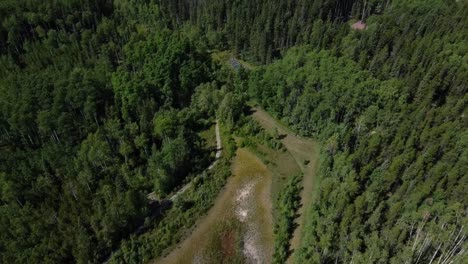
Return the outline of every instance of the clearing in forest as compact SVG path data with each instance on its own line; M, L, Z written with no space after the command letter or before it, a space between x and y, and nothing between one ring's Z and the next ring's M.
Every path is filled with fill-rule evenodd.
M233 174L223 190L206 216L199 220L192 234L166 257L159 259L156 263L270 263L273 249L273 226L270 196L271 184L271 175L267 168L258 157L245 149L238 149L232 168Z
M212 59L219 62L224 63L230 66L235 70L239 70L241 66L246 69L249 70L253 69L255 66L252 64L248 62L241 60L238 58L232 53L228 51L212 51L211 54Z
M296 220L298 227L296 228L291 241L291 249L293 253L299 246L301 239L302 229L304 225L304 215L305 209L309 207L313 199L315 193L314 183L314 179L318 158L319 149L317 143L311 139L298 136L285 126L281 124L269 114L261 108L254 108L253 118L264 128L268 131L272 132L276 130L282 137L281 141L284 146L293 157L303 173L303 189L300 194L302 205L299 210L299 216ZM293 259L290 257L288 263Z

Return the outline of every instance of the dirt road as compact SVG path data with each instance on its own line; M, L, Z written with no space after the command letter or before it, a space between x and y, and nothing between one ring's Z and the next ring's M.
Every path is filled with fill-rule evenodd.
M296 228L291 241L291 250L294 252L299 246L300 238L304 224L304 214L305 210L311 203L313 196L314 177L317 164L319 150L316 142L308 138L300 137L286 127L281 124L265 111L260 108L254 108L253 118L264 128L269 131L274 131L276 128L280 135L284 135L284 137L281 141L294 158L304 174L302 185L303 183L303 189L300 194L301 198L301 203L302 205L299 210L299 216L296 220L298 227ZM291 264L291 256L287 262Z

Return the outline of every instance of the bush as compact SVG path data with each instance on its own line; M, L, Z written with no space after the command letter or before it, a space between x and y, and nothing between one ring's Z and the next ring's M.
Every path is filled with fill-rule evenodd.
M273 263L285 263L290 254L290 241L296 226L294 222L298 215L297 212L300 206L300 197L302 174L299 174L289 179L284 189L280 193L277 202L278 212L278 218L274 228L275 240L273 259Z

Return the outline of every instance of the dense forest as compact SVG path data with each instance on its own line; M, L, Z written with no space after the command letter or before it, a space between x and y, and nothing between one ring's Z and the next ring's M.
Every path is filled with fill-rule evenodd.
M210 161L209 154L198 132L213 120L217 105L223 98L222 92L215 99L213 93L221 86L215 81L219 68L204 49L197 46L196 36L171 30L160 25L157 6L144 4L139 1L75 1L1 1L0 8L2 22L0 29L0 128L1 132L0 147L0 263L28 263L101 262L121 240L137 229L151 214L146 195L152 191L162 198L179 186L187 176L202 171ZM213 105L204 104L208 99Z
M320 45L324 47L332 47L332 41L340 39L335 35L342 35L347 33L345 22L352 18L366 19L370 14L380 14L389 6L390 0L301 0L295 1L283 0L231 1L227 0L213 1L179 0L159 0L166 23L172 27L178 27L188 21L205 32L207 41L212 47L222 49L228 48L239 53L250 60L262 63L268 63L280 56L281 51L298 44L310 43L312 35L325 30L327 37Z
M114 257L115 262L141 263L156 257L176 239L167 238L182 226L191 224L203 211L183 202L177 204L169 216L152 225L153 235L137 237L135 231L150 220L153 213L146 196L153 190L161 200L173 192L188 178L202 173L212 158L200 134L217 118L221 119L227 131L235 129L246 98L257 103L302 135L316 137L323 145L318 175L320 184L318 197L306 212L307 224L299 252L295 256L295 263L461 263L467 253L468 123L467 119L468 49L468 5L467 1L421 0L263 0L251 1L205 0L74 0L22 1L2 0L0 8L0 263L96 263L105 261L115 249L122 248ZM193 200L206 210L227 176L231 154L219 164L224 171L214 173L216 181L199 180L200 192ZM249 71L232 72L212 59L210 51L227 50L258 65ZM354 30L349 26L357 20L365 20L366 30ZM285 259L285 244L280 244L276 253L279 259ZM298 206L282 196L280 201L286 209ZM194 213L183 220L176 218L185 212ZM287 229L287 222L277 227Z
M431 5L396 5L382 15L368 17L368 30L360 32L349 31L342 39L334 39L332 49L320 50L319 44L327 32L314 32L310 45L292 48L282 59L252 73L247 90L258 102L303 134L317 137L325 144L319 172L321 179L319 197L309 212L304 242L296 260L299 263L351 263L398 263L444 261L458 263L465 257L467 212L468 162L466 109L467 105L468 61L466 40L468 36L466 13L468 9L466 4L447 4L440 1L431 1Z

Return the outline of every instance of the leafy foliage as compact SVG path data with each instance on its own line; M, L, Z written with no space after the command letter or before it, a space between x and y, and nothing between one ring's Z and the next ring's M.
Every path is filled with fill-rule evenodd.
M466 31L466 18L461 14L467 10L466 4L443 3L436 0L433 6L399 3L383 15L368 17L369 28L362 32L350 32L341 39L335 39L336 43L332 50L318 51L313 45L290 49L283 59L256 70L251 76L247 90L250 96L302 134L316 136L324 142L323 159L319 174L321 178L319 195L308 212L303 244L297 257L297 262L331 263L338 262L381 263L426 262L442 259L462 260L466 247L466 208L467 200L463 190L467 188L467 176L464 172L468 170L466 144L466 88L463 84L468 76L466 60L466 45L462 44ZM437 47L421 48L435 41Z
M195 25L205 32L205 38L207 43L216 48L221 49L228 47L236 52L241 53L253 60L263 63L268 63L280 55L280 51L291 47L295 45L308 43L312 40L311 36L317 36L316 29L329 20L340 22L344 21L351 15L365 19L369 14L382 13L388 6L388 0L348 0L344 1L336 0L299 0L295 1L283 0L272 1L268 0L250 1L246 0L232 1L228 0L208 1L182 0L159 0L163 16L167 23L175 27L179 26L185 22ZM328 47L335 35L343 33L342 23L325 23L326 33L318 36L322 38L319 45Z
M212 85L212 90L218 90L218 83L214 82L218 68L207 53L196 48L196 38L163 28L158 21L143 19L149 16L157 18L160 11L152 5L130 1L70 1L34 2L28 1L2 1L0 9L2 23L0 29L0 128L1 132L0 145L0 263L51 263L74 262L83 263L103 261L120 242L134 232L155 213L145 196L155 189L158 197L163 197L181 185L187 176L198 173L209 165L209 154L198 134L214 117L214 111L202 111L198 109L199 102L191 103L198 86Z
M297 175L290 178L283 189L280 192L277 203L278 211L278 218L275 224L274 233L275 231L275 248L273 256L273 263L286 263L287 260L290 254L290 241L296 226L294 222L297 217L298 210L300 206L300 196L302 175Z
M318 137L323 143L320 192L307 214L308 222L297 261L301 263L378 263L430 262L435 260L456 261L466 258L466 249L468 140L466 116L468 72L466 38L468 5L466 1L352 0L204 1L182 0L172 1L100 0L21 1L3 0L0 6L0 261L7 263L102 262L123 241L121 250L112 256L115 261L149 261L181 238L180 228L191 224L206 210L227 176L227 160L213 182L204 177L195 185L199 187L187 201L178 202L167 216L153 222L146 195L155 189L158 197L165 197L192 175L198 175L211 161L198 132L210 124L216 115L229 130L240 128L235 124L246 114L243 107L248 95L301 134ZM241 68L236 73L211 61L208 50L227 48L258 63L271 63L248 72ZM348 18L365 20L367 30L355 31L350 28ZM152 232L142 236L130 235L142 225L153 227ZM271 147L281 148L276 135L263 137ZM233 155L235 147L231 139L225 146L227 157ZM277 252L287 250L283 242Z

